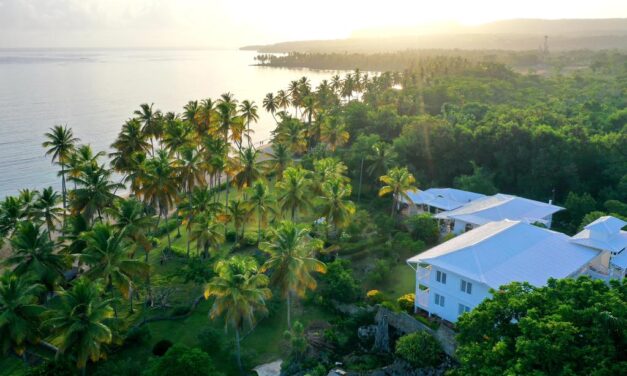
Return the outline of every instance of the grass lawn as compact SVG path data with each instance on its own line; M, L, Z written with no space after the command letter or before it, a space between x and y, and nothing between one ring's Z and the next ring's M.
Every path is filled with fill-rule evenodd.
M414 293L416 282L415 271L403 262L402 264L397 264L391 267L388 278L380 285L380 290L387 299L395 300L399 297L408 293Z

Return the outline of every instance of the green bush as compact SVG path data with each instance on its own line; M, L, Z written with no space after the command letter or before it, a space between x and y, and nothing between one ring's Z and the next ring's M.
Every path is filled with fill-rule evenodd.
M92 374L95 376L133 376L140 375L145 368L145 364L139 360L128 358L121 360L110 360L103 362L97 363L97 367L95 372Z
M373 269L369 272L368 277L371 282L375 283L379 283L387 278L390 271L390 265L389 261L383 259L375 260Z
M369 290L366 295L366 299L369 304L378 304L382 302L384 298L383 294L378 290Z
M148 376L169 376L174 375L197 376L216 376L222 374L215 370L212 358L206 353L196 348L189 348L183 345L178 344L171 347L162 357L152 360L147 373Z
M322 296L326 301L335 300L340 302L349 303L357 301L361 296L359 285L353 276L352 271L349 265L349 261L344 259L338 259L326 265L328 271L320 276L321 283L319 289L320 296Z
M435 367L441 363L444 355L439 344L435 338L429 334L423 331L419 331L403 336L397 340L395 354L401 358L407 361L413 366L418 368L429 367Z
M410 232L414 238L430 245L437 243L440 234L437 220L433 218L431 214L427 213L422 213L408 218L406 222Z
M181 306L177 306L172 309L171 316L175 317L187 315L190 311L190 306L188 305L179 305Z
M413 312L415 304L415 295L414 293L410 293L402 296L397 299L398 306L403 310L410 313Z
M59 359L45 361L41 364L35 367L29 368L27 369L25 374L28 376L74 376L78 374L77 369L74 363L66 358L61 358Z

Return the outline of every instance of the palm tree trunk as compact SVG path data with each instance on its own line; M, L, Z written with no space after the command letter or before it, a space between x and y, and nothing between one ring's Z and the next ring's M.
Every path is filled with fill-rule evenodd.
M130 286L129 287L129 291L130 309L130 314L132 314L134 313L133 304L133 289L132 285Z
M394 218L396 203L396 197L394 194L393 197L392 204L391 217Z
M291 329L291 291L288 291L287 296L287 321L288 329Z
M236 357L238 366L241 374L243 374L243 369L241 361L241 354L240 341L240 337L239 328L237 327L235 328L236 342Z
M62 186L63 205L64 213L67 206L67 193L66 188L65 169L65 165L61 163ZM65 219L65 214L64 217Z
M261 223L262 217L261 212L261 208L259 208L258 211L258 234L257 245L261 244L260 243L261 237Z
M165 225L167 234L168 244L169 249L171 250L171 238L168 223L168 217L167 212L164 217L165 217Z

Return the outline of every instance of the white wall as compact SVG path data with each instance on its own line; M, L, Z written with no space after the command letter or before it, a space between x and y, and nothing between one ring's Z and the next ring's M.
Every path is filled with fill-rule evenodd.
M453 233L456 234L460 234L466 232L466 225L469 223L464 221L457 219L455 221L454 219ZM474 228L479 226L473 225L473 229Z
M485 298L490 296L489 289L487 286L479 282L464 278L454 273L432 266L428 282L426 284L429 288L429 301L427 310L432 314L436 315L451 322L456 322L458 317L459 303L464 304L472 309L482 302ZM463 279L472 283L472 290L470 295L461 290L461 280ZM436 280L437 270L447 274L445 285ZM445 303L444 307L435 304L435 293L445 297Z

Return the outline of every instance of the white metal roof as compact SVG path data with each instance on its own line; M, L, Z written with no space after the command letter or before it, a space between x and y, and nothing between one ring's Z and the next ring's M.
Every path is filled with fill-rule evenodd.
M497 194L477 199L459 208L449 211L439 213L434 217L442 219L457 219L469 223L480 226L489 222L498 221L506 219L524 221L530 223L543 221L543 219L564 208L546 203L511 195L501 194Z
M426 190L411 192L407 192L407 194L416 205L424 204L444 210L452 210L457 208L479 198L485 197L485 195L477 193L451 188L430 188Z
M627 222L611 216L603 216L588 225L580 232L572 237L572 241L578 244L602 250L610 251L614 253L619 252L627 247L627 231L621 231L623 227L627 226Z
M537 286L545 285L549 278L565 278L576 272L594 258L599 255L599 251L573 243L567 235L539 227L520 221L503 220L489 223L465 233L409 259L408 263L425 263L440 267L469 279L481 282L494 289L513 281L525 281Z
M610 263L622 269L627 269L627 251L624 251L618 255L611 258Z

